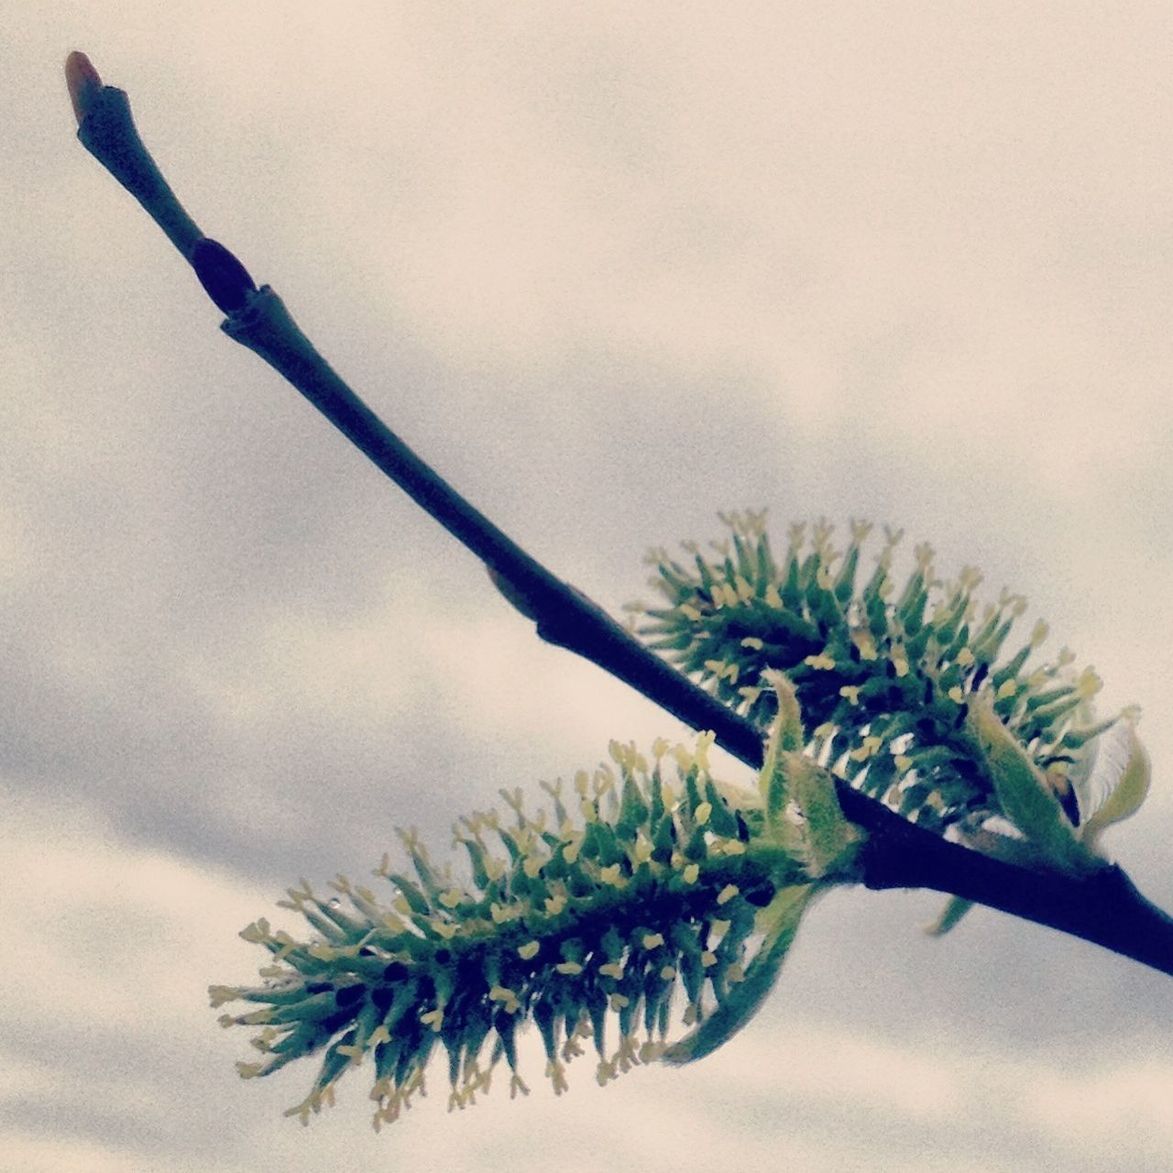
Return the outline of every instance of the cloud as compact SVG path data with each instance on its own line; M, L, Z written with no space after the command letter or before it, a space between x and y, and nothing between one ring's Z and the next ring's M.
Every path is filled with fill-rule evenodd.
M1057 1144L1074 1152L1101 1154L1106 1167L1114 1160L1161 1163L1173 1144L1173 1121L1168 1110L1173 1092L1173 1067L1164 1048L1153 1047L1147 1052L1143 1050L1128 1061L1103 1061L1091 1047L1085 1065L1077 1069L1060 1070L1028 1064L1020 1064L1019 1093L1009 1110Z
M196 867L164 852L129 846L95 805L76 795L72 800L35 799L5 783L3 845L6 873L2 902L9 952L10 986L1 1011L5 1077L3 1091L6 1154L26 1153L29 1167L118 1169L175 1167L176 1147L210 1145L215 1133L216 1101L208 1080L219 1060L203 994L209 971L237 967L248 950L231 929L248 921L257 896L225 871Z
M70 47L88 50L108 81L129 89L140 127L197 219L277 288L331 361L445 475L557 572L613 608L642 591L639 555L650 544L715 537L717 508L769 505L778 530L792 519L870 515L937 545L943 571L977 561L993 593L1007 583L1106 676L1105 708L1141 701L1158 785L1148 816L1109 840L1140 879L1168 890L1160 778L1173 750L1160 721L1166 689L1169 455L1166 173L1170 147L1161 5L1046 10L995 2L965 16L924 5L897 23L873 5L745 5L736 19L653 4L452 9L381 3L70 6L42 0L19 22L3 74L0 303L7 327L0 519L0 761L9 963L0 1100L4 1150L32 1169L252 1171L259 1156L294 1170L389 1159L422 1166L596 1168L592 1144L649 1167L781 1160L812 1170L1150 1167L1168 1151L1168 1067L1138 1041L1160 1037L1163 989L1152 974L1032 928L982 914L931 950L914 932L936 906L887 894L829 900L800 941L776 1004L726 1053L686 1073L646 1071L603 1093L586 1079L562 1102L543 1092L448 1118L429 1101L386 1138L368 1137L361 1091L306 1133L278 1117L308 1078L240 1087L202 985L253 972L252 951L232 935L293 880L373 867L399 823L417 823L439 847L453 818L497 794L598 761L609 739L681 735L676 725L591 667L538 642L467 557L262 367L216 331L217 316L154 227L75 143L59 65Z
M259 914L273 915L269 894L227 871L127 843L91 803L36 801L5 788L3 909L10 982L3 1010L5 1076L0 1086L0 1132L5 1151L31 1169L124 1171L199 1167L226 1173L247 1170L260 1150L296 1169L314 1169L347 1153L407 1161L448 1160L463 1168L544 1168L550 1154L526 1138L549 1131L561 1137L560 1162L570 1169L597 1167L600 1152L661 1167L721 1161L729 1152L791 1161L809 1169L892 1167L931 1171L948 1155L951 1168L1045 1168L1030 1155L1062 1153L1065 1168L1091 1170L1111 1154L1118 1168L1139 1167L1167 1147L1166 1107L1173 1070L1159 1049L1125 1058L1093 1058L1076 1070L976 1040L955 1009L955 1026L925 1033L934 1010L918 1011L922 1026L886 1037L832 1017L847 974L829 980L820 936L846 931L835 915L801 941L771 1007L753 1027L712 1058L682 1071L653 1067L630 1073L614 1088L594 1087L589 1057L571 1066L571 1094L556 1100L540 1076L543 1062L535 1032L526 1036L521 1060L534 1094L511 1104L502 1086L465 1114L444 1115L441 1071L433 1071L432 1094L382 1137L370 1134L362 1070L342 1080L338 1104L304 1132L280 1113L300 1098L312 1075L311 1066L239 1088L231 1064L241 1048L216 1028L204 994L209 982L248 980L259 959L234 933ZM874 920L872 897L849 902ZM897 940L887 963L901 974ZM866 1159L854 1138L868 1136Z

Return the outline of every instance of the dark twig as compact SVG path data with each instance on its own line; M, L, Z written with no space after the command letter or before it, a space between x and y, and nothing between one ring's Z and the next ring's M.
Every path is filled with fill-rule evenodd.
M221 327L231 338L257 353L286 379L380 469L486 565L495 584L516 608L535 622L540 638L590 659L694 728L712 729L723 746L750 764L761 764L761 734L696 685L649 652L590 599L549 572L458 493L391 431L335 372L298 327L278 295L267 285L258 290L240 261L220 243L205 237L181 206L143 144L132 119L126 93L102 83L84 54L71 54L66 70L76 112L80 112L79 140L135 196L190 263L209 296L227 316Z
M267 285L258 290L242 264L228 249L203 235L169 188L136 131L125 92L104 84L84 54L73 53L65 65L82 143L144 207L192 266L208 295L227 316L221 328L234 340L254 351L298 389L334 426L486 565L495 584L517 609L534 622L542 639L581 655L628 684L692 728L713 731L718 743L751 767L762 766L762 732L656 656L577 589L557 578L488 520L407 447L338 376L299 329L278 295ZM1031 871L961 847L905 820L883 804L838 781L838 794L845 816L870 833L860 860L862 883L873 889L922 887L952 894L1085 939L1166 973L1173 974L1173 920L1138 892L1121 869L1108 866L1086 877Z

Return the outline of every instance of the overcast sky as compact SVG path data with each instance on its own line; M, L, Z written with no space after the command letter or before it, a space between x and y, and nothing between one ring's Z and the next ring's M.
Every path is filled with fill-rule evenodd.
M980 910L943 942L921 935L938 902L924 894L836 892L807 919L776 995L750 1030L693 1069L644 1069L601 1091L585 1065L556 1101L531 1058L531 1098L511 1104L500 1088L474 1110L450 1117L438 1090L387 1133L372 1135L363 1072L342 1081L337 1107L304 1130L280 1114L303 1097L312 1069L240 1084L245 1033L218 1031L205 986L250 980L262 956L235 936L299 877L363 876L410 823L442 848L455 816L601 759L609 738L684 737L683 728L592 666L540 644L468 556L254 357L218 332L219 316L159 230L76 142L61 63L77 47L130 96L140 130L195 220L281 293L307 334L392 426L521 544L612 610L643 593L647 547L719 536L718 509L767 506L779 534L792 519L870 517L935 544L943 571L976 562L992 593L1009 586L1105 679L1104 708L1140 703L1156 784L1148 807L1106 843L1155 901L1173 908L1169 799L1173 447L1173 90L1168 3L492 4L0 0L0 312L5 406L0 436L0 895L6 950L0 1013L0 1153L20 1173L227 1173L379 1167L468 1170L779 1168L806 1170L1152 1171L1173 1153L1173 1001L1168 980L1090 946Z

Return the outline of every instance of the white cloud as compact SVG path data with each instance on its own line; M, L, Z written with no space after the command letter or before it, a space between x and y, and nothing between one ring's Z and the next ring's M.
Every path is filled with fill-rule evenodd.
M1171 130L1163 5L1035 7L997 1L965 14L922 4L897 21L873 4L744 6L735 17L659 5L502 5L474 10L404 4L67 4L39 0L22 11L1 80L6 280L0 280L12 422L0 439L8 492L0 516L0 603L13 646L0 669L6 978L0 1144L31 1170L255 1170L257 1158L305 1171L377 1159L431 1167L538 1168L559 1136L562 1166L595 1169L591 1143L648 1168L755 1162L811 1169L982 1169L1145 1167L1170 1149L1168 1068L1158 1055L1063 1070L1050 1060L1062 1028L1040 1008L1040 1043L963 1054L958 1033L901 1038L766 1018L715 1059L685 1073L645 1071L602 1093L586 1077L565 1101L492 1102L451 1120L431 1101L379 1142L368 1136L360 1090L306 1134L278 1117L309 1073L274 1087L237 1084L202 986L253 972L256 958L233 934L273 901L238 876L344 853L374 863L397 820L438 825L509 786L592 763L613 736L645 742L675 726L588 665L540 644L486 587L449 599L421 523L256 365L225 341L167 243L72 140L59 63L70 47L86 48L108 80L129 90L140 126L198 220L277 287L339 368L518 537L621 599L632 593L644 544L697 536L718 507L770 504L773 519L872 513L922 537L1031 596L1057 633L1104 669L1112 703L1144 702L1157 779L1171 754L1159 720L1166 688L1169 456L1166 170ZM894 1006L929 1000L918 952L887 940L882 917L851 927L883 950ZM933 997L976 1019L1005 991L981 957ZM1161 875L1166 840L1137 822L1117 842ZM797 965L802 998L825 1014L816 983ZM1089 1023L1089 1054L1113 1024ZM1089 962L1099 990L1118 972ZM1152 827L1171 811L1158 793Z
M1049 1135L1055 1143L1077 1150L1096 1150L1109 1159L1135 1150L1157 1162L1173 1150L1173 1063L1168 1059L1167 1048L1161 1047L1127 1061L1105 1061L1097 1056L1095 1044L1089 1044L1086 1060L1078 1066L1064 1070L1030 1064L1018 1064L1018 1095L1012 1098L1013 1109L1023 1121Z
M654 1066L631 1073L607 1090L594 1087L589 1056L571 1067L571 1093L556 1100L540 1076L543 1064L535 1032L524 1041L522 1064L534 1094L511 1104L502 1085L470 1112L445 1116L442 1071L433 1071L433 1093L380 1138L370 1134L362 1070L341 1082L338 1104L304 1131L280 1115L307 1087L313 1068L292 1069L268 1083L238 1085L230 1063L245 1050L217 1030L204 995L208 982L248 980L259 959L234 933L260 913L271 915L269 896L227 873L126 842L84 801L45 807L7 788L5 800L3 915L10 982L4 1005L3 1149L32 1170L87 1171L200 1168L243 1173L263 1150L292 1170L313 1169L342 1158L451 1163L462 1168L545 1169L552 1154L526 1139L536 1134L561 1136L558 1161L566 1169L597 1169L600 1155L668 1168L720 1163L734 1150L746 1159L782 1160L806 1169L941 1168L947 1152L951 1169L1033 1168L980 1150L989 1128L1013 1132L1013 1152L1068 1152L1074 1170L1081 1151L1116 1155L1119 1169L1132 1167L1169 1144L1173 1069L1157 1054L1068 1072L1032 1058L982 1047L944 1050L919 1037L901 1041L828 1024L829 1006L814 1007L804 960L791 985L785 974L771 1011L707 1061L679 1071ZM932 1136L940 1147L917 1153L915 1138ZM77 1104L73 1128L59 1126L68 1104ZM804 1017L804 1002L823 1015L822 1023Z

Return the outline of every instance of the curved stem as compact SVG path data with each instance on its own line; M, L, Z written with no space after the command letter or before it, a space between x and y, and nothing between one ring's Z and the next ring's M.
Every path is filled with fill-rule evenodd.
M135 130L125 92L104 85L83 54L73 54L66 67L82 143L139 201L193 267L212 300L228 315L221 327L228 336L260 356L299 390L340 432L486 565L495 584L519 611L534 622L542 639L577 653L622 680L692 728L713 731L718 743L751 767L762 767L763 733L655 655L577 589L552 574L469 503L389 429L316 351L272 288L256 289L244 266L223 246L203 235L172 192ZM1121 868L1107 866L1085 877L1034 871L982 855L908 822L880 802L836 780L843 814L870 834L859 858L861 881L870 889L923 887L952 894L1085 939L1161 971L1173 975L1173 919L1141 896Z

